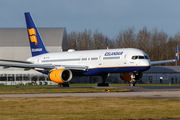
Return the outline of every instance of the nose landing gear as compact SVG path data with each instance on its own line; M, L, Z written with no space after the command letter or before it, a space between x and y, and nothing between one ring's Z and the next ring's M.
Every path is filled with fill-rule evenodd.
M136 86L135 85L135 81L136 83L135 79L135 75L133 74L132 73L130 83L130 87Z

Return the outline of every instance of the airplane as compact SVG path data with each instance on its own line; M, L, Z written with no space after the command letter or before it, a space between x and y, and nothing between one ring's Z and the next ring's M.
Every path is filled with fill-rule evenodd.
M136 81L140 80L143 76L143 72L149 69L152 65L170 63L174 62L179 60L178 46L176 46L176 52L175 59L172 60L154 61L151 62L147 54L141 50L134 48L109 49L93 50L88 50L76 51L73 49L69 49L68 51L60 52L47 52L46 48L35 24L29 12L25 12L25 17L27 28L27 30L32 56L25 61L20 60L16 60L0 59L0 61L6 61L1 63L0 62L0 66L4 66L4 68L15 67L20 68L24 68L24 70L28 70L33 69L44 74L47 74L50 80L58 83L58 86L69 87L69 83L73 76L101 76L102 80L102 83L98 83L98 86L110 86L106 82L106 78L112 73L121 73L120 75L121 79L130 83L130 86L135 86Z

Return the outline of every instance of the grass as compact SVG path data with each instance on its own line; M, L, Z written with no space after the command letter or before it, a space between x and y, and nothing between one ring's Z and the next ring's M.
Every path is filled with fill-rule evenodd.
M0 89L0 94L27 94L42 93L89 93L106 92L108 91L103 88L72 88L68 89L70 88L66 88L58 89L60 88L52 89L48 89L43 88L39 89ZM110 90L110 92L130 92L130 90L128 89L123 89L113 88L111 88L107 90Z
M84 119L88 120L95 119L99 120L100 119L160 119L180 119L180 100L164 99L155 99L133 98L98 98L94 97L90 98L82 97L54 97L52 98L0 98L0 119L5 120L22 120L26 119L31 120L37 119L36 120L44 119L42 120L57 120L61 119L68 120ZM44 85L40 86L0 86L6 89L0 89L0 94L35 93L65 93L69 92L72 93L79 92L77 93L88 92L104 92L105 88L92 88L97 86L97 84L70 84L71 89L67 88L55 88L58 86L48 86ZM167 86L170 84L137 84L138 87L140 85L145 86ZM130 91L127 89L110 88L110 92ZM110 86L128 86L128 84L110 84ZM173 84L176 86L180 86L180 84ZM90 87L88 88L77 88L79 87ZM44 87L54 87L53 89ZM21 89L12 89L17 87ZM31 87L31 89L27 88Z
M57 120L62 119L66 120L87 119L85 120L100 119L167 119L172 118L176 119L180 118L180 100L155 99L130 98L88 98L82 97L84 98L74 97L57 97L53 98L0 98L0 119L5 120L22 120L26 119L31 120L37 119L36 120L44 119L42 120Z
M70 87L73 87L71 88L58 88L57 85L38 85L22 86L10 85L4 86L0 86L0 94L21 94L44 93L85 93L102 92L106 92L105 89L106 88L94 88L92 87L97 87L97 84L70 84ZM131 90L127 89L113 88L107 88L111 91L109 92L128 92ZM138 84L135 86L167 86L170 84ZM128 84L109 84L110 87L118 87L129 86ZM180 84L171 84L175 86L180 86ZM90 87L88 88L83 88L84 87ZM80 88L81 86L82 88ZM16 88L18 89L15 89Z

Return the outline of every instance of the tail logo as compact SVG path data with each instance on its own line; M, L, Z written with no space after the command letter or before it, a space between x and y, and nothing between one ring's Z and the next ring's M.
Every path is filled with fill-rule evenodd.
M36 34L36 32L34 28L30 28L32 29L28 29L29 35L31 42L34 42L36 46L38 44Z

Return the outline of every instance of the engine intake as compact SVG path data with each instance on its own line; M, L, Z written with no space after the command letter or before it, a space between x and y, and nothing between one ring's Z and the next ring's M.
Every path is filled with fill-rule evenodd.
M49 77L50 80L55 82L58 83L62 83L69 82L72 78L72 74L71 70L64 68L62 69L57 69L50 72Z
M128 73L122 73L120 76L121 79L125 81L130 82L131 80L131 75ZM133 74L135 78L133 79L137 80L140 80L142 78L143 74L142 72L135 72L137 73L133 73Z

